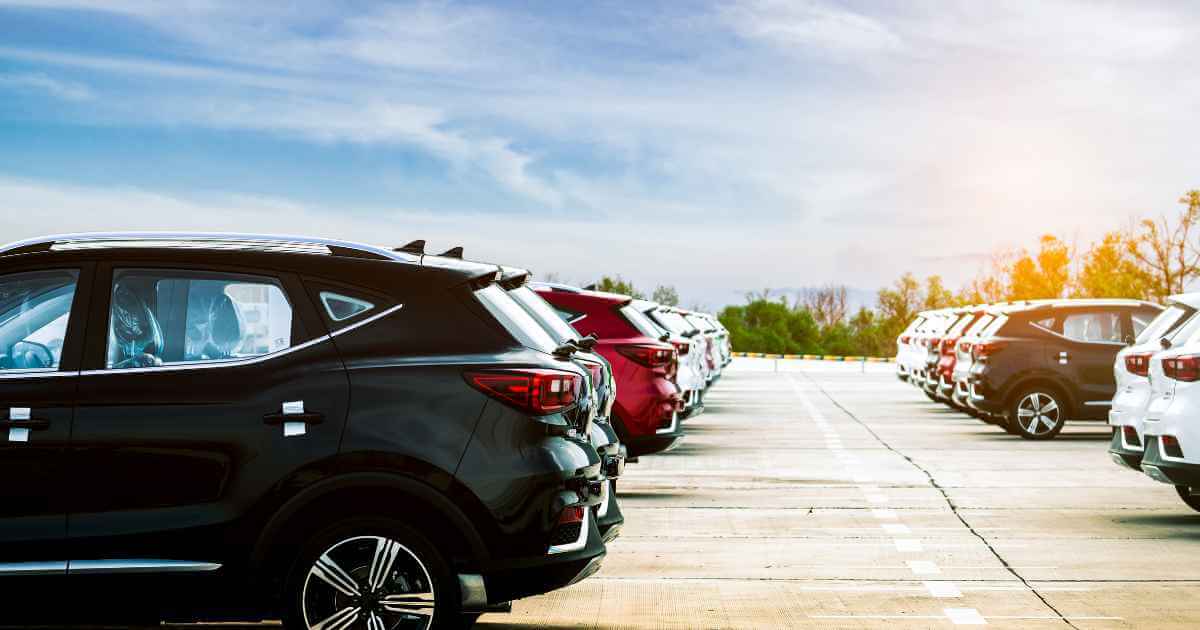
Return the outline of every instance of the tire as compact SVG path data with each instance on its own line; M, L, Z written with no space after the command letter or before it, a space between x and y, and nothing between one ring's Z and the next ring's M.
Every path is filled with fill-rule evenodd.
M1192 495L1189 486L1181 485L1177 485L1176 488L1177 492L1184 503L1194 510L1200 512L1200 494Z
M446 561L424 535L398 520L385 518L352 518L325 529L305 543L284 582L282 614L285 628L307 630L340 615L346 624L327 623L325 627L341 630L373 630L399 628L418 630L445 630L469 627L461 610L461 594L455 577ZM391 560L384 571L373 568L382 567Z
M1065 400L1058 390L1051 387L1036 385L1024 389L1012 399L1007 416L1009 430L1025 439L1036 440L1044 440L1051 439L1060 433L1066 422L1066 413Z

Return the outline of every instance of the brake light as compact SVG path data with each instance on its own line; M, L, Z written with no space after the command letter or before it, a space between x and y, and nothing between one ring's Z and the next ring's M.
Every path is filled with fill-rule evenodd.
M907 335L904 335L900 337L900 343L905 344L909 344L911 340L911 337Z
M957 338L944 338L941 343L940 351L942 355L949 356L953 355L957 342Z
M568 525L583 522L585 515L585 509L580 506L572 506L564 509L559 516L557 524L560 525Z
M1144 377L1148 376L1150 360L1153 354L1129 354L1124 359L1126 370L1132 374Z
M1165 377L1184 382L1194 382L1200 379L1200 355L1191 355L1167 358L1163 360L1163 369Z
M960 341L958 345L958 350L969 355L972 353L973 343L965 341Z
M619 353L629 359L643 366L654 368L667 366L672 363L676 353L673 347L645 344L628 344L615 347Z
M583 377L574 373L548 369L520 369L515 370L467 372L464 376L469 384L486 394L531 414L540 416L560 412L573 406L578 399Z
M975 359L985 358L995 354L1001 350L1006 346L1006 342L997 341L977 342L973 347L973 355Z
M927 346L932 349L937 349L940 345L942 340L938 337L933 337L928 340Z
M685 356L689 353L690 347L690 343L681 341L673 341L672 344L674 345L679 356Z

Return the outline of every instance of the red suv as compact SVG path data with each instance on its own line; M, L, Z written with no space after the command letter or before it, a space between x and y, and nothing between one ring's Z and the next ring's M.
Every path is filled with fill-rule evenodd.
M674 379L678 368L677 350L668 341L669 337L632 305L632 298L623 295L585 290L556 284L537 283L529 285L583 335L594 334L599 340L595 349L611 363L617 382L617 395L611 418L622 443L627 445L630 458L671 449L683 435L678 415L684 401Z

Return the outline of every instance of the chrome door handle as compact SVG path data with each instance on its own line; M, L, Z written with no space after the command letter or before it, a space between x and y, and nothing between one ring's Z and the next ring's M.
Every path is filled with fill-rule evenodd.
M324 420L324 414L317 412L306 412L295 414L273 413L263 415L264 423L270 425L278 425L287 422L300 422L306 424L321 424Z

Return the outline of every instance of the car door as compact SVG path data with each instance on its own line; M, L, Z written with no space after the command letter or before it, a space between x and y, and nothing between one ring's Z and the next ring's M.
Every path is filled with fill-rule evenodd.
M241 552L256 533L251 514L278 489L288 487L306 469L337 453L348 406L348 382L342 363L296 277L277 272L154 265L140 261L136 264L101 264L97 280L70 454L72 485L69 532L75 552L70 574L212 570Z
M66 450L70 436L91 270L90 264L3 272L0 276L0 477L0 576L64 575L69 554L66 547L67 492Z
M1089 309L1067 311L1060 315L1059 327L1064 341L1051 349L1050 361L1055 361L1066 377L1077 386L1077 415L1084 418L1105 416L1116 388L1113 366L1117 354L1124 345L1122 341L1125 335L1123 325L1124 313L1118 309Z

